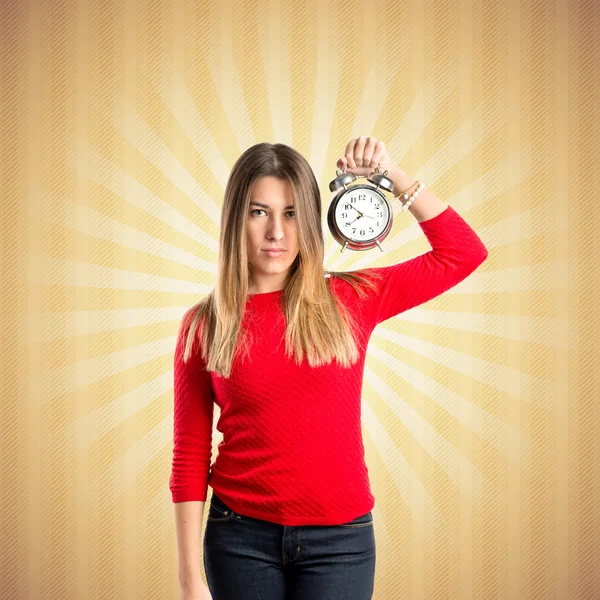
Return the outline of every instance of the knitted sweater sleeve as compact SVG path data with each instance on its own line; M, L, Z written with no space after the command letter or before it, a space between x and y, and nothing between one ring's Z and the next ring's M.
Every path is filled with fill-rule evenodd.
M439 214L429 220L418 222L421 228L431 246L431 250L408 260L388 266L364 269L368 272L377 270L383 277L378 283L377 293L370 295L364 308L372 330L378 324L413 307L417 306L432 299L458 284L470 274L487 258L488 250L476 233L452 207L449 206Z
M212 436L214 401L211 377L199 352L193 353L186 364L182 361L188 329L188 312L182 321L177 338L174 356L174 393L173 450L172 467L169 484L173 502L194 501L206 501L212 449Z

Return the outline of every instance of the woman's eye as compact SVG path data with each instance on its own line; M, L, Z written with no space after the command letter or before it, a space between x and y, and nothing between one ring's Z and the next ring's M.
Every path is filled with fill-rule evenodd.
M257 212L266 212L262 209L254 209L250 211L250 214L253 214ZM290 213L294 215L293 218L295 218L295 211L289 211L285 214L290 214Z

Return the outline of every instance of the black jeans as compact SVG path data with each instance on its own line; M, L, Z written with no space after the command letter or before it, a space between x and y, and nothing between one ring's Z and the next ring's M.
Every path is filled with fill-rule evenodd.
M372 513L367 513L346 524L329 526L286 526L243 515L233 511L213 492L209 506L203 544L205 573L213 600L370 600L373 596L376 552Z

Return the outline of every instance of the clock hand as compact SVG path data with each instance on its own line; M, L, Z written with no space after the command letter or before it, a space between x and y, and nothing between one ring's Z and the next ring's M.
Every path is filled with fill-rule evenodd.
M359 210L359 215L357 218L347 224L350 225L361 218L369 218L374 219L376 218L369 215L365 215L363 212L362 214Z

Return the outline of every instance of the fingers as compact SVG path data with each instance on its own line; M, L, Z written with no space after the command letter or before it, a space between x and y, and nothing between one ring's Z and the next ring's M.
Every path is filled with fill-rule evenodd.
M348 168L353 169L360 167L376 168L379 164L383 160L387 153L384 143L376 140L374 137L360 136L349 141L345 150L344 156L338 160L337 166L344 170Z
M356 168L356 163L354 159L354 149L357 143L358 139L353 139L348 142L345 152L345 157L347 166L351 168Z
M360 137L355 139L354 142L352 155L353 163L352 167L366 167L370 162L373 153L376 140L373 138L365 136Z
M387 151L383 142L381 141L376 144L375 151L372 156L370 166L374 168L378 166L379 164L383 162L387 155Z
M361 167L365 166L364 161L364 157L366 145L368 143L368 139L366 136L362 136L357 139L354 149L353 155L354 161L357 167Z

